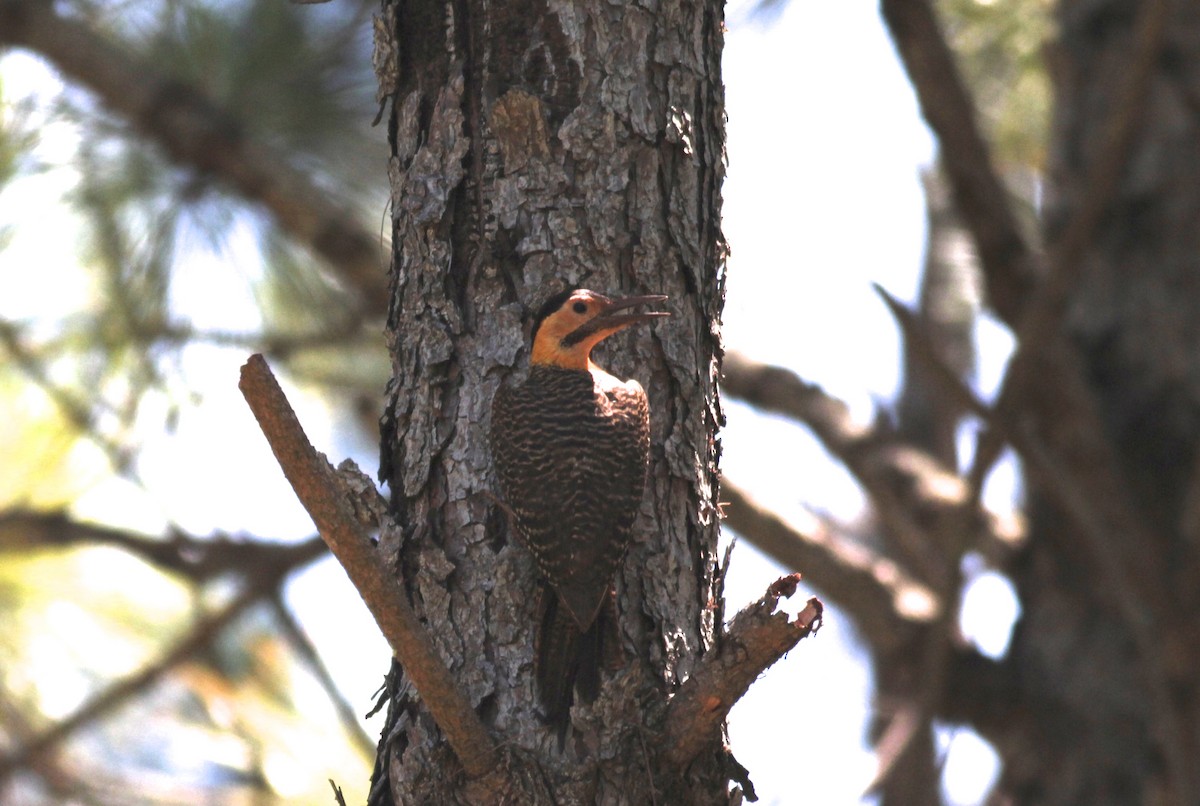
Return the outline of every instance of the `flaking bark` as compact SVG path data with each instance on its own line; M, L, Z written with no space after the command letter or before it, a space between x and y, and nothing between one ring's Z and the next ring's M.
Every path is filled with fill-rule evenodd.
M722 418L715 392L725 252L718 225L723 161L723 104L719 70L722 14L719 3L671 2L648 8L596 3L467 3L387 5L380 19L384 69L382 95L393 100L386 117L392 146L393 261L387 334L394 372L383 419L381 477L391 486L391 507L399 528L381 544L459 685L508 752L515 779L531 781L529 803L553 797L560 803L726 803L729 767L717 739L685 771L669 767L652 741L670 693L714 644L722 599L716 567L717 425ZM636 377L648 391L651 409L651 470L629 557L616 577L627 666L608 679L593 707L576 710L576 728L563 751L538 717L532 674L535 574L533 560L514 540L493 495L497 490L486 442L491 400L500 383L526 373L529 314L546 296L570 283L612 293L666 293L674 319L661 333L620 334L598 351L597 361L619 377ZM399 669L389 676L390 705L370 797L373 803L471 802L470 788Z

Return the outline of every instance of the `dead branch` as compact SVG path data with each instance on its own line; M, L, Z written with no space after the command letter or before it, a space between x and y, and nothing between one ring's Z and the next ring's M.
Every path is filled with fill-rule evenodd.
M977 312L974 259L960 254L954 243L965 234L942 168L925 174L929 245L919 295L919 311L910 317L919 321L925 340L903 340L904 387L895 403L896 433L908 443L929 452L947 468L958 468L957 431L966 407L961 399L945 393L943 379L927 370L932 358L956 380L967 377L976 361L971 329ZM953 517L939 521L944 531L935 537L947 556L950 573L931 594L946 604L920 633L910 632L908 640L893 651L876 651L876 705L869 736L878 762L877 774L865 792L877 794L886 803L930 803L939 801L940 768L934 751L933 716L944 685L946 657L958 632L954 628L962 586L961 557L972 545L968 529L953 530ZM979 501L967 498L961 509L964 520L979 508Z
M252 355L242 368L239 386L293 489L366 604L413 684L470 777L487 782L486 788L494 798L515 790L506 769L500 765L496 746L438 654L410 605L398 580L388 570L352 511L332 466L310 444L291 407L262 356Z
M1005 321L1013 322L1020 313L1037 278L1037 258L1021 233L1004 188L993 167L989 150L976 122L974 105L955 64L953 55L939 28L934 10L928 0L881 0L882 13L918 97L923 115L938 138L942 161L953 189L956 205L975 242L987 282L989 301Z
M761 506L728 479L722 479L722 497L728 505L723 508L726 523L742 536L791 570L798 570L834 604L848 612L876 650L885 651L908 639L914 628L926 625L936 617L942 605L937 596L925 585L911 577L893 561L860 544L842 537L817 518L802 526L786 521Z
M927 246L918 295L918 307L940 358L961 378L973 374L977 358L974 330L982 295L982 278L975 255L965 253L960 246L970 238L954 205L944 169L933 168L922 171L927 223ZM939 394L935 384L930 384L909 345L905 342L902 353L903 386L893 404L898 435L910 444L923 449L948 468L958 468L958 428L964 411L957 401Z
M977 397L957 373L952 370L941 358L931 335L917 314L909 309L879 284L873 284L875 291L882 299L900 328L906 344L934 384L939 396L949 400L960 410L971 413L986 420L991 418L991 408Z
M791 621L785 613L775 612L780 598L787 598L795 593L800 579L799 573L780 578L770 586L764 596L741 611L728 626L717 651L705 655L699 667L681 687L669 704L665 722L665 752L671 763L682 769L715 739L730 709L742 697L759 675L802 640L818 630L822 622L823 606L819 599L810 598L805 608Z
M181 84L108 41L77 18L59 15L54 3L37 0L0 0L0 44L27 47L48 59L67 76L92 90L110 107L159 144L179 164L221 178L246 199L264 205L282 229L329 262L347 288L356 294L363 311L375 315L385 314L386 290L377 239L313 184L304 172L294 169L281 155L247 137L243 126L192 87Z

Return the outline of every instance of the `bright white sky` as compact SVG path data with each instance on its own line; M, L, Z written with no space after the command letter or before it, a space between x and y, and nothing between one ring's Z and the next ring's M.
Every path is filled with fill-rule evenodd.
M735 0L728 9L725 59L729 168L725 191L725 233L732 247L725 325L727 346L767 362L786 365L850 403L859 417L869 420L873 402L892 398L899 382L899 347L894 323L870 287L876 281L905 301L915 298L926 227L919 171L933 161L934 145L874 3L789 0L772 20L753 21L749 14L757 0ZM79 503L78 512L156 532L170 520L201 535L215 528L290 539L311 534L311 525L283 479L235 387L241 352L198 346L185 351L184 368L205 381L203 406L183 416L176 434L151 440L138 464L151 495L123 481L99 485ZM818 637L806 641L763 677L733 712L729 728L734 753L749 770L763 804L856 804L875 770L875 760L863 742L871 704L869 673L849 620L833 611ZM857 486L799 427L727 402L729 426L723 435L725 473L785 516L807 502L848 521L863 505ZM339 568L330 560L308 571L290 587L289 600L360 712L387 667L388 650ZM18 211L4 195L0 219L18 223L21 236L0 262L0 314L26 317L47 299L45 284L13 282L32 267L70 266L73 239L27 226L39 203L25 196ZM255 314L237 277L213 292L239 249L218 257L200 254L188 260L173 292L219 302L196 308L199 326L240 330L252 326ZM1010 589L997 576L984 575L968 599L967 633L993 652L1002 651L1014 608ZM355 429L318 401L287 387L313 442L334 457L352 455L369 474L377 464L375 445L345 443ZM948 795L953 803L978 803L996 767L988 749L972 736L959 733L946 766ZM783 571L743 542L735 552L727 587L729 613L757 597ZM994 388L1009 348L1001 328L982 327L980 385L987 394ZM1010 466L992 483L988 498L1004 507L1012 499ZM4 64L8 93L19 87L11 56ZM228 462L229 445L242 446L238 463ZM195 467L195 477L180 478L180 466ZM62 260L47 259L48 250L62 248Z

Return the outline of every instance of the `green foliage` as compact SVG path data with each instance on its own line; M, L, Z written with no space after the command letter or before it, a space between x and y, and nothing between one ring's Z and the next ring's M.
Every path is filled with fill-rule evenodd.
M948 39L957 56L976 103L980 121L989 135L1001 166L1040 170L1044 164L1051 102L1051 89L1042 50L1053 34L1051 0L939 0L938 6Z

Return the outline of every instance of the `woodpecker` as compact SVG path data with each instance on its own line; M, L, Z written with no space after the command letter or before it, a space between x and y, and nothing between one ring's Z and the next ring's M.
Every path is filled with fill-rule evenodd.
M646 482L649 459L649 412L646 394L636 380L623 381L604 371L591 360L592 349L603 339L631 325L670 316L660 311L630 312L633 307L666 301L664 294L613 299L585 289L568 289L548 299L533 317L531 364L528 379L518 386L502 386L493 399L490 444L497 477L521 543L531 552L543 579L535 670L544 717L563 737L576 687L586 703L596 699L601 662L620 656L612 582L627 549Z

